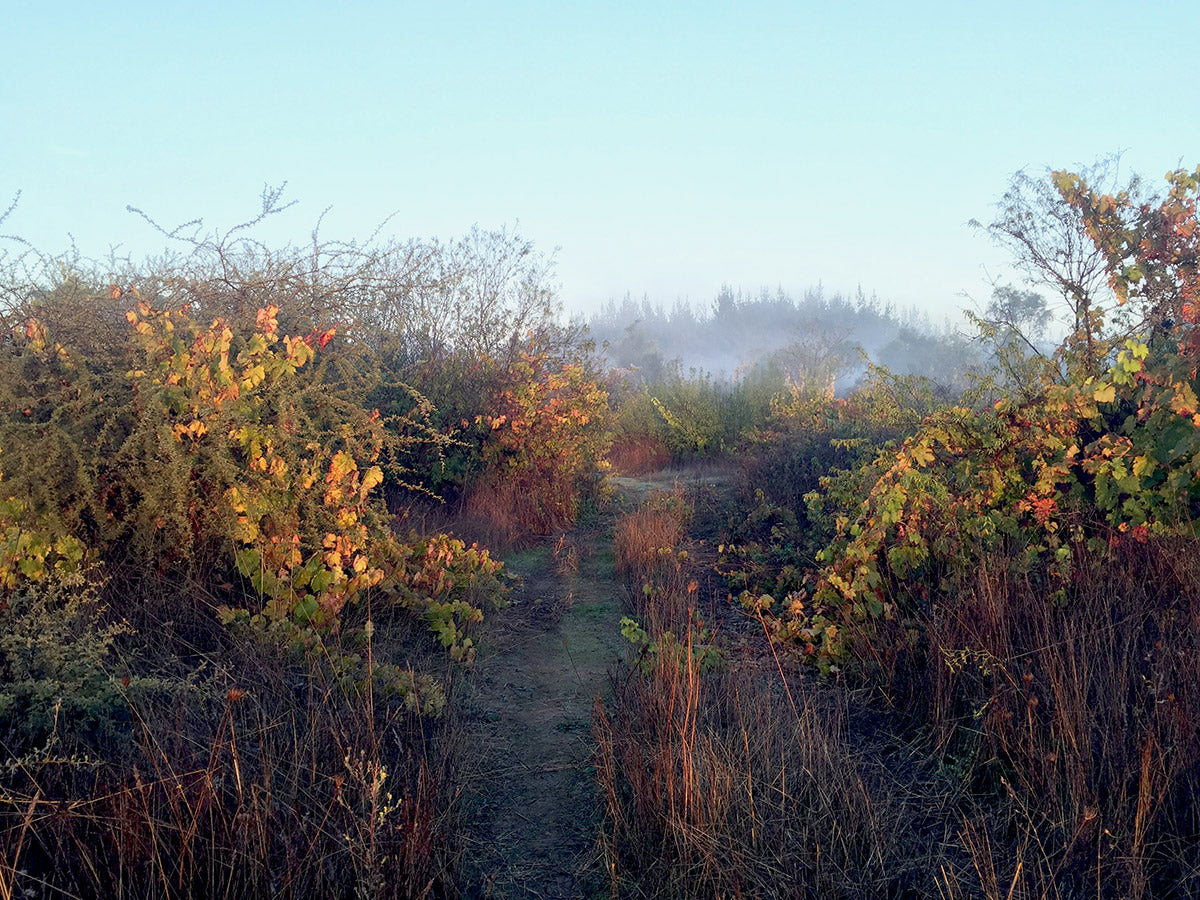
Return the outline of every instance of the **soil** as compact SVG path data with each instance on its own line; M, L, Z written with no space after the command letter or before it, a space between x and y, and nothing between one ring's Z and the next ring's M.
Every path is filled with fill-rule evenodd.
M482 760L472 791L473 829L466 851L467 877L476 892L468 896L498 898L568 898L602 896L604 883L597 858L591 723L593 700L607 688L609 667L620 653L621 589L612 566L611 538L599 528L579 529L507 558L507 569L523 579L512 595L512 605L498 614L482 638L470 682L466 708Z
M464 859L468 898L600 898L609 892L598 849L599 811L594 780L591 726L594 702L610 690L609 668L618 663L625 643L620 633L624 588L614 569L610 516L607 522L554 535L531 549L505 556L507 570L521 578L508 607L493 616L480 639L475 665L466 690L465 710L479 758L467 799L472 824ZM700 510L702 498L714 496L730 480L730 472L691 469L613 480L618 493L612 510L630 507L657 491L683 490Z

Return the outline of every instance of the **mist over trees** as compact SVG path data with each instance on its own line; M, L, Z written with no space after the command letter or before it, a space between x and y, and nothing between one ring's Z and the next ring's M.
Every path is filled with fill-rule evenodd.
M839 293L827 295L821 286L806 290L798 299L779 289L754 295L725 286L707 309L678 299L669 309L646 298L638 301L628 295L619 303L612 299L588 324L590 333L608 363L644 383L654 383L670 373L697 370L721 380L736 381L758 371L771 370L807 390L842 393L853 387L867 370L867 360L899 374L926 376L947 390L956 391L965 386L968 373L980 367L984 357L979 347L947 325L937 329L926 314L915 309L901 310L859 290L852 298Z

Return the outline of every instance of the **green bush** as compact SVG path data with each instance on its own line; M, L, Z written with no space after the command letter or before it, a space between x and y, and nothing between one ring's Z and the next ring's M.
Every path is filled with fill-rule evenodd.
M496 560L444 534L398 536L379 495L386 470L398 479L445 442L419 394L386 421L365 403L383 375L367 340L327 320L347 308L346 283L364 275L309 270L286 260L220 252L215 272L199 259L113 276L66 270L25 282L9 271L0 364L0 705L5 715L5 759L0 762L0 852L11 865L0 876L3 894L49 887L79 897L224 896L408 896L453 882L456 778L452 768L449 670L438 652L466 661L473 655L472 626L502 593ZM323 312L312 300L326 290L336 310Z
M129 720L124 693L116 675L114 642L131 631L126 624L107 619L96 586L79 573L66 578L27 583L9 593L0 618L0 716L7 725L3 743L11 757L20 758L37 751L80 757L94 757L128 732Z

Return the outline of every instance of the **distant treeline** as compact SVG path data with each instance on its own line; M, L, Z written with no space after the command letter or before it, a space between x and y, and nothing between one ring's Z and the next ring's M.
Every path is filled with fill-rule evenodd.
M956 332L950 324L935 328L926 314L914 309L902 310L860 290L852 298L839 293L827 295L819 285L795 299L780 288L773 293L765 289L755 296L725 286L707 310L678 299L669 310L645 297L640 302L628 295L619 303L612 299L587 324L600 352L613 367L634 370L635 377L651 384L673 371L699 370L721 379L737 380L760 368L774 368L804 387L847 391L863 376L868 360L900 374L922 375L953 391L965 385L967 373L980 367L984 356L978 345Z

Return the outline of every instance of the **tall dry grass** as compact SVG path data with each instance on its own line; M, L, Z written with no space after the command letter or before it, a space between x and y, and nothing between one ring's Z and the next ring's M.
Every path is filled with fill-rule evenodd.
M1016 576L1005 558L989 559L929 616L926 654L915 677L914 713L929 726L937 750L981 798L989 798L996 823L1027 847L1034 865L1011 875L1016 896L1200 897L1200 636L1200 549L1194 541L1126 541L1109 553L1075 547L1075 581L1060 602L1052 602L1034 579ZM985 857L986 839L972 839L972 850Z
M678 488L671 492L654 495L634 510L620 515L614 525L613 541L616 571L625 578L629 589L628 597L630 608L637 617L650 619L648 627L684 634L692 618L690 607L694 602L693 591L688 591L689 575L686 525L693 513L693 506Z
M558 476L548 473L527 473L496 471L483 476L465 497L461 509L454 522L457 531L496 551L528 545L539 537L569 528L579 519L581 511L597 501L600 490L599 483L584 484L574 477Z
M965 870L965 857L950 860L943 848L953 841L953 800L942 783L906 751L883 757L880 742L854 733L847 694L839 689L817 689L768 654L756 665L730 665L715 639L696 624L697 582L689 568L684 523L688 511L677 496L654 500L617 521L614 536L618 568L627 575L632 608L646 632L635 662L615 677L611 703L597 703L594 721L597 775L605 816L602 845L614 897L922 897L935 895L937 872Z
M1002 555L989 557L928 606L927 617L903 634L879 627L855 646L862 654L863 689L815 681L792 670L782 648L751 651L743 632L739 657L729 660L719 641L696 626L697 580L687 553L686 505L667 497L621 517L614 532L618 566L628 579L630 607L644 631L634 663L615 677L612 702L596 708L597 775L605 811L604 849L614 896L830 897L1153 898L1200 897L1200 553L1194 541L1114 540L1110 552L1083 544L1073 547L1075 578L1064 596L1052 598L1044 583Z
M645 474L663 469L671 463L672 457L670 450L659 437L644 435L623 435L614 441L607 454L607 458L614 472L621 475L631 476Z
M823 697L801 696L795 706L760 673L701 675L684 654L646 671L632 670L616 682L611 709L598 704L595 721L596 769L605 808L604 850L614 896L699 897L931 897L947 837L946 819L920 806L929 799L909 790L891 792L883 779L882 760L857 750L849 732L846 707Z
M0 784L0 897L156 898L261 897L397 898L454 896L458 802L454 725L415 715L400 702L280 660L246 658L238 679L199 679L170 695L148 698L127 684L128 740L122 751L103 758L55 754L53 745L6 762Z

